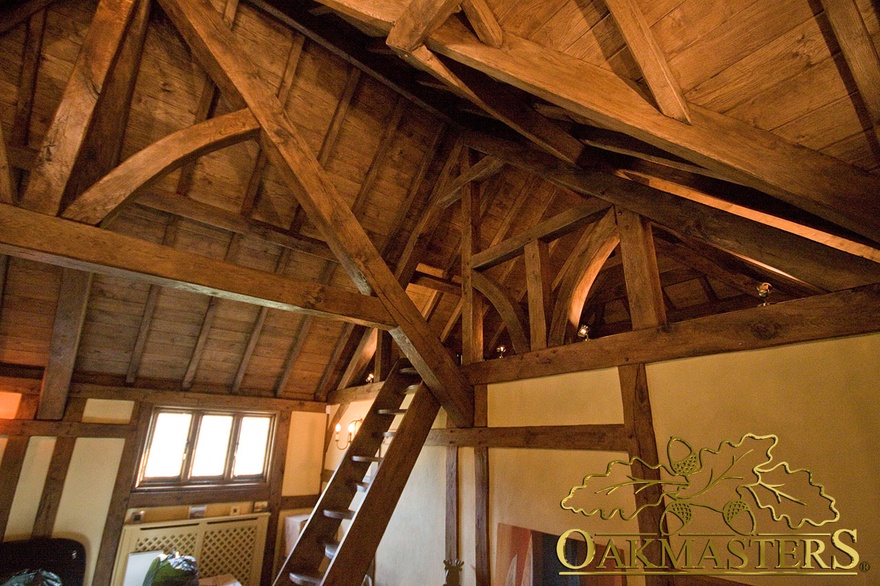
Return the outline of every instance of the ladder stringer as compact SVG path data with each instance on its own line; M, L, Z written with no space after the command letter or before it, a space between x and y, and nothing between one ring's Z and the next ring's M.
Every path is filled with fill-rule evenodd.
M441 407L407 360L400 360L393 367L359 429L316 505L299 538L274 582L275 586L291 584L345 584L360 585L433 422ZM336 542L341 523L347 519L353 520L341 544ZM367 493L357 512L352 509L352 502L358 490ZM380 465L370 482L365 482L365 477L374 461ZM401 409L405 396L412 391L416 391L407 410ZM404 415L396 432L388 432L398 414ZM393 438L384 456L381 452L383 442L388 436Z

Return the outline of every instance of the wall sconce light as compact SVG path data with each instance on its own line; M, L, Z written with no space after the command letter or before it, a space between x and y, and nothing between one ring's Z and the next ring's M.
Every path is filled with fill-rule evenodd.
M773 288L771 284L767 282L762 282L756 287L759 297L762 301L761 306L767 306L770 304L768 298Z
M370 372L366 377L366 383L369 384L373 382L375 377L374 374L375 373Z
M581 340L585 340L589 339L589 335L590 329L587 324L581 324L578 328L577 333L577 337Z
M347 449L351 443L355 434L356 434L363 420L359 418L360 419L355 419L350 422L347 427L347 437L343 444L340 444L340 433L342 429L341 423L337 423L335 427L334 441L338 449L343 450Z
M496 349L497 357L499 358L503 358L507 352L508 350L506 346L504 345L499 345Z

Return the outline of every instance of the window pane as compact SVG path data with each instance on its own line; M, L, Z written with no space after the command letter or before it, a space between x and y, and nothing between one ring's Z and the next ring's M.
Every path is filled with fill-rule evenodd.
M144 478L175 478L180 476L192 415L187 413L163 413L157 415L149 449L149 453L144 473Z
M225 468L233 417L226 415L204 415L201 420L193 461L191 477L223 476Z
M238 445L233 472L234 477L259 475L263 473L264 469L271 419L267 417L246 416L242 418L241 427L238 440Z

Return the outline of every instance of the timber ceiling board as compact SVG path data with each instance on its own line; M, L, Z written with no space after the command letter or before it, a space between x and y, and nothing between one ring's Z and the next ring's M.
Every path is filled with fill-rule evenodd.
M781 188L765 175L759 183L692 154L693 147L637 130L559 98L572 81L560 75L557 93L522 82L527 70L500 75L493 55L463 36L453 48L448 34L471 30L463 13L456 13L427 44L441 54L433 74L447 71L480 89L475 96L417 69L384 44L390 23L359 21L355 10L378 0L327 0L327 6L346 11L344 18L317 3L217 0L214 4L336 190L393 271L402 260L417 267L406 292L452 355L461 352L462 208L456 192L444 192L461 174L455 139L490 134L508 149L522 149L525 133L561 153L581 152L579 170L544 155L536 145L498 166L474 144L470 163L492 171L478 184L480 211L477 251L485 251L585 205L597 212L560 238L546 237L551 309L562 295L564 273L611 204L630 206L651 220L665 310L671 322L758 306L757 283L773 284L773 303L880 280L880 254L867 237L822 210L806 211L798 200L775 197ZM693 126L726 123L714 137L724 144L734 136L760 136L766 154L783 142L808 158L814 150L880 176L877 117L819 0L629 0L640 12L686 102L699 115ZM364 335L364 326L244 302L233 294L217 297L116 272L93 277L73 380L154 388L320 400L339 385ZM226 262L229 272L255 268L262 275L323 285L336 292L356 294L356 287L305 213L280 170L271 164L255 132L235 144L192 158L142 189L100 223L100 230L180 252L183 263ZM0 35L0 121L19 196L24 194L99 0L58 0ZM614 16L621 0L486 0L510 43L526 43L549 60L597 67L635 90L635 111L659 116L652 86L641 70L639 48ZM216 89L167 15L153 3L122 134L122 160L206 120L217 120L242 108L240 97ZM0 256L0 364L43 368L47 365L63 269L19 256ZM621 253L607 240L580 318L597 338L632 329ZM524 331L529 336L526 262L521 250L483 271L513 304L502 312L487 303L484 318L484 355L492 357L498 344L513 348L510 313L525 316ZM873 47L880 45L876 2L853 1ZM407 242L426 217L434 217L410 259ZM459 59L513 86L453 62ZM852 254L814 244L820 238ZM439 211L430 199L439 197L450 205ZM838 201L851 216L854 204L845 198ZM355 384L372 365L353 374Z

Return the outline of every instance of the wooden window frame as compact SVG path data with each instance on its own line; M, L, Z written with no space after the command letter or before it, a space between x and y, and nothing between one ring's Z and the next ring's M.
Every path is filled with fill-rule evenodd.
M271 466L278 412L228 409L205 409L171 406L156 406L151 414L149 431L142 446L137 478L134 490L141 492L176 490L202 490L224 488L259 488L268 486L271 473ZM191 415L180 473L177 477L161 477L146 479L144 476L156 428L158 417L164 413L183 413ZM193 461L203 417L213 415L233 417L223 474L215 476L192 477ZM233 472L236 459L242 422L245 417L265 417L269 419L269 428L262 473L253 475L234 477Z

